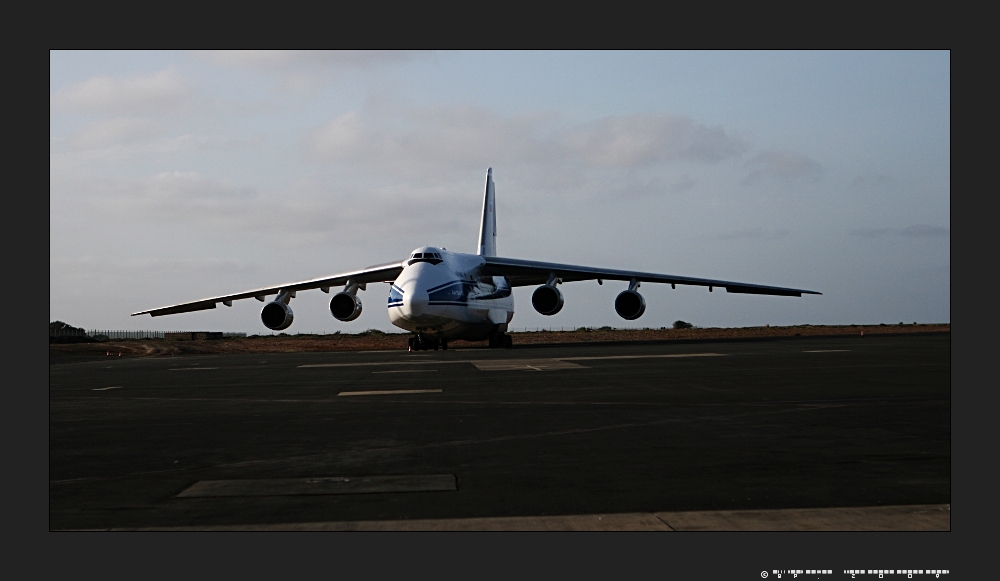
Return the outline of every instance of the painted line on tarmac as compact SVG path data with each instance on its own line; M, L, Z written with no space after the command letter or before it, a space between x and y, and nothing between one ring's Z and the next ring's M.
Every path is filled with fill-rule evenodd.
M400 475L296 478L217 480L201 480L178 494L176 498L209 497L297 496L308 495L361 494L382 493L454 491L458 489L455 474L433 474L431 475Z
M747 417L756 417L794 412L803 412L845 407L850 406L836 405L817 405L811 406L729 414L693 415L677 418L658 419L653 421L606 425L587 428L578 428L536 433L516 434L487 438L443 441L393 446L383 446L366 449L366 452L391 451L399 452L440 448L445 447L489 444L505 441L528 440L558 436L647 427L670 424L682 425L686 423L701 421L724 421ZM340 453L320 452L293 456L284 455L277 457L186 467L142 471L108 476L93 476L49 481L49 485L68 484L89 481L105 481L151 474L174 473L196 469L200 470L281 464L306 460L328 459L336 457ZM151 400L227 401L275 403L284 401L298 403L312 403L331 402L335 400L237 400L229 398L145 398L132 399ZM425 390L396 390L387 392L391 394ZM533 405L537 402L526 402L526 405Z
M235 525L192 525L188 526L108 529L91 529L98 530L254 531L665 531L951 531L950 504L784 509L614 513L597 514L390 520L344 521Z
M418 394L431 393L442 393L442 389L418 389L414 390L381 390L359 391L351 391L339 392L337 396L357 396L380 395Z
M634 359L661 358L705 357L726 356L729 354L715 353L684 353L682 354L637 355L605 356L594 356L564 357L557 359L567 361L598 360Z
M100 388L95 388L91 390L97 391L101 391L115 389L119 389L123 387L121 386L112 386L108 387Z
M169 371L190 370L215 370L220 369L217 367L189 367L185 368L172 368L168 369Z
M407 370L399 370L377 371L373 371L372 374L377 374L400 373L408 373L431 372L436 372L439 370L433 369L411 369Z
M636 359L666 358L709 357L729 356L728 354L716 353L683 353L677 354L603 356L560 357L541 359L497 359L475 360L429 360L374 362L344 363L310 364L296 366L299 368L357 367L372 366L409 365L452 364L468 363L483 369L487 368L494 369L504 368L515 369L524 369L528 365L538 365L538 362L546 362L549 367L560 366L564 368L573 367L559 362L599 360L613 360Z
M805 353L822 353L843 352L848 352L852 350L844 349L830 349L828 350L812 350L802 351Z
M545 371L571 369L586 369L586 367L578 364L557 359L550 358L548 359L518 359L484 360L470 361L481 371L505 371L518 370Z
M422 360L418 361L401 361L379 362L347 363L319 364L298 365L297 368L317 368L340 367L353 367L374 366L397 365L418 365L441 364L470 363L472 361L462 360L451 360L443 361Z

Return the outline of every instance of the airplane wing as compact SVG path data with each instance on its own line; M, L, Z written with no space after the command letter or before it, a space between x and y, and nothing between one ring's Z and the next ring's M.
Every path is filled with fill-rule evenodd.
M149 314L154 317L158 316L212 309L216 308L217 303L221 302L230 307L233 300L253 298L263 302L266 295L275 295L282 291L292 292L319 288L328 291L330 287L344 285L351 281L360 284L364 284L372 282L391 282L397 278L404 268L402 262L394 262L381 265L371 266L361 270L333 275L326 277L279 285L222 296L206 298L190 302L137 312L131 315Z
M759 294L785 296L800 296L804 294L823 294L814 291L717 280L632 271L607 269L497 257L484 256L486 264L481 267L483 274L494 276L506 276L512 286L544 285L553 276L567 282L598 279L646 282L706 286L711 287L724 287L729 293Z

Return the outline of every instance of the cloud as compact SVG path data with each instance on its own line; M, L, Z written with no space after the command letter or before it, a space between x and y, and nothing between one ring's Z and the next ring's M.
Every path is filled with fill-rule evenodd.
M278 77L276 84L281 89L305 96L317 96L323 88L337 73L350 69L370 69L423 57L431 53L427 51L374 51L318 50L305 51L287 50L236 50L232 51L195 51L197 56L217 66L222 67L256 71Z
M645 182L633 180L626 183L622 186L615 189L613 197L624 199L635 199L653 196L672 195L677 195L690 190L698 183L685 173L675 181L669 182L659 177L655 177Z
M946 237L950 236L950 229L948 228L932 226L924 224L917 224L898 230L898 233L904 236L911 237Z
M198 56L218 66L242 68L251 68L271 72L286 72L293 69L317 67L368 67L405 61L428 55L429 51L325 50L226 50L224 51L196 51Z
M166 127L161 123L146 118L126 117L116 117L96 121L71 135L67 141L67 145L72 149L99 149L115 145L124 145L155 138L161 136L165 131Z
M804 181L809 182L817 182L822 178L824 171L822 165L802 154L780 151L766 151L754 155L744 163L744 168L749 172L740 183L744 185L752 185L767 179L775 179L786 182Z
M950 237L950 229L944 227L932 226L924 224L919 224L901 228L857 228L849 230L852 235L864 238L879 238L889 235L898 235L912 238L933 237Z
M879 174L874 174L870 175L866 175L858 176L851 180L849 187L853 189L858 189L868 187L884 187L888 185L892 182L891 178L885 175Z
M303 149L309 158L322 163L349 163L354 167L382 174L401 170L407 173L436 173L446 170L481 170L488 166L518 163L547 169L552 172L597 169L630 170L679 161L717 162L727 157L740 155L747 147L742 141L726 134L722 128L709 128L686 117L666 115L629 115L605 118L592 122L566 126L553 114L539 113L504 117L479 108L453 107L415 111L393 120L373 120L356 111L348 112L318 127L304 140Z
M81 274L98 270L107 270L111 268L126 273L154 273L176 275L195 273L227 273L252 272L256 270L257 266L238 259L224 259L208 257L168 258L144 256L105 258L88 254L73 257L50 258L50 272L55 273L76 270Z
M786 238L790 232L788 229L777 229L773 231L768 231L761 228L752 228L740 230L725 234L719 235L718 238L724 240L778 240Z
M344 114L316 129L305 141L305 152L311 159L323 162L349 162L354 168L363 168L380 174L402 172L408 175L435 173L450 170L482 170L489 166L519 162L536 163L554 157L551 145L535 135L536 119L529 117L503 118L478 109L458 107L416 112L405 119L405 130L371 122L355 111Z
M97 76L58 90L50 96L50 113L91 113L120 116L151 114L160 114L179 110L190 104L192 92L184 78L171 66L164 70L148 74L124 77Z
M116 118L97 121L72 134L67 138L50 136L50 181L55 191L70 187L85 176L106 172L121 173L122 168L149 163L156 167L184 165L209 155L235 151L251 153L260 148L264 139L260 133L246 138L229 138L216 134L198 135L194 134L166 135L171 128L168 123L145 119Z
M852 235L864 238L879 238L888 234L894 233L897 229L887 228L854 228L849 231Z
M721 127L710 128L692 121L689 117L651 114L608 117L567 129L556 136L555 140L564 150L591 165L608 167L631 168L678 160L689 160L703 162L717 162L727 157L739 155L746 150L746 145L738 139L727 135Z
M161 173L144 179L94 179L80 185L83 192L78 198L89 211L104 215L116 222L133 222L147 221L162 223L174 220L185 221L197 221L201 219L216 222L246 215L249 208L260 196L253 188L239 187L226 180L213 179L196 172L174 172Z
M92 224L100 224L114 232L125 227L131 231L174 230L179 228L196 236L224 235L227 240L244 240L252 233L253 244L290 246L323 243L348 237L425 235L429 231L448 231L473 226L481 202L478 196L458 196L455 192L423 189L406 184L382 189L356 187L320 178L301 181L276 191L264 191L209 177L199 173L173 171L137 179L103 178L76 179L59 185L64 192L50 215L50 232L88 230Z
M679 194L690 190L698 183L687 174L683 174L680 179L669 187L668 191L673 194Z

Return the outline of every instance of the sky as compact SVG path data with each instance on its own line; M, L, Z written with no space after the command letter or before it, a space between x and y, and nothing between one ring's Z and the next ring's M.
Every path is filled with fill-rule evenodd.
M76 52L52 51L50 55L50 319L89 329L211 330L268 334L256 300L237 301L229 308L153 318L131 312L401 260L424 244L475 253L487 167L494 168L499 256L817 290L823 295L797 298L711 293L702 287L643 284L647 312L634 322L618 318L612 303L626 283L577 282L561 285L566 306L555 316L541 316L530 307L531 287L516 289L513 328L662 327L681 319L700 327L818 324L950 323L950 52ZM384 309L389 285L375 283L359 294L365 308L358 319L346 324L331 317L326 293L298 292L290 333L395 331Z

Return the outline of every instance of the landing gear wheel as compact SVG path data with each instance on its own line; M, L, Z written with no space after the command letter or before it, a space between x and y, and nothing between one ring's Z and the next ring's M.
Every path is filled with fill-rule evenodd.
M448 348L447 341L445 340L441 340L441 346L442 350L447 350Z
M503 335L503 347L506 348L511 348L512 346L512 337L509 335L504 334L506 335Z

